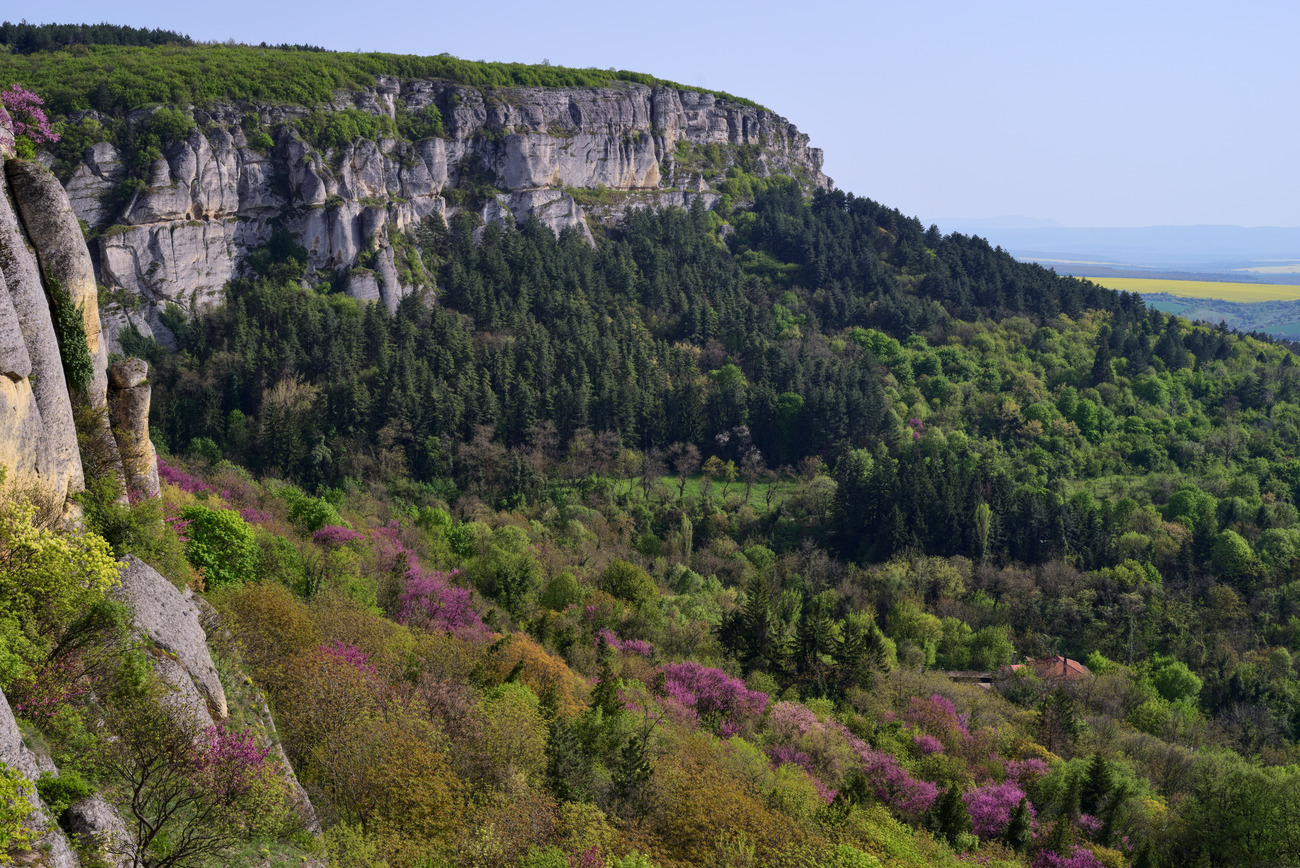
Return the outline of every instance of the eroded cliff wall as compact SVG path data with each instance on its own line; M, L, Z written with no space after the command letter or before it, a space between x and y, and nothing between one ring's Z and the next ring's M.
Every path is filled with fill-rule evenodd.
M691 91L632 84L600 88L473 88L446 82L381 79L368 91L338 94L332 111L356 110L391 118L437 106L445 135L420 141L364 140L323 151L306 142L292 123L308 114L306 107L231 105L189 110L197 128L148 168L146 185L128 198L119 194L127 173L124 156L107 143L90 147L64 183L77 216L101 233L92 244L99 281L120 300L103 311L108 344L128 321L167 344L169 336L158 315L168 301L190 310L214 304L224 283L237 274L245 252L267 242L274 226L285 226L308 251L311 271L344 277L349 294L393 306L414 288L398 273L391 236L433 215L445 219L457 209L472 208L485 220L537 218L557 231L570 226L590 236L590 221L616 219L626 208L656 204L690 205L699 196L711 205L726 170L740 159L756 175L791 174L811 188L831 185L821 171L822 156L790 122L768 111ZM273 145L259 150L247 135L250 117L273 135ZM576 190L601 190L601 197L573 196ZM358 256L367 250L367 268L357 270ZM694 159L698 149L709 149L709 160ZM465 196L470 187L489 196Z

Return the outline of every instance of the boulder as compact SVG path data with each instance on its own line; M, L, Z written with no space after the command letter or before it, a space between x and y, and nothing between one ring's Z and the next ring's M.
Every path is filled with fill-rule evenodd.
M127 853L131 852L130 834L123 819L116 809L100 796L96 795L78 801L69 808L65 820L67 828L81 851L94 853L102 863L115 868L126 868L132 863Z
M202 696L214 719L223 720L228 716L227 700L206 643L206 635L200 623L200 610L190 590L180 591L158 572L131 554L125 559L119 592L132 611L136 628L161 650L173 656Z

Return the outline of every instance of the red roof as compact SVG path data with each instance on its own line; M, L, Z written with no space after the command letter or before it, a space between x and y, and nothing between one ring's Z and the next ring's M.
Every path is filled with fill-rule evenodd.
M1026 666L1031 667L1037 677L1044 679L1055 679L1078 680L1091 676L1090 670L1080 662L1059 655L1033 660L1027 660L1025 664L1016 664L1009 667L1013 672Z

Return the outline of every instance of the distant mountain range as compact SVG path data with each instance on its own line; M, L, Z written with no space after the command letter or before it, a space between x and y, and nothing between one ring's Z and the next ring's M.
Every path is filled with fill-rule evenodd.
M1013 216L982 219L946 218L936 221L943 231L981 236L1020 258L1039 262L1060 272L1083 276L1124 276L1173 277L1181 275L1248 282L1300 283L1300 227L1249 227L1218 225L1127 227L1067 227L1046 219Z

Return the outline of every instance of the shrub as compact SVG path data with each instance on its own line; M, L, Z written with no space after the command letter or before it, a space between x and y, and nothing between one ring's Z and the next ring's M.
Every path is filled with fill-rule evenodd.
M31 790L31 783L18 771L0 762L0 853L7 853L14 850L26 849L30 842L30 833L25 826L25 820L35 810L27 797Z
M120 568L108 544L94 533L60 534L35 526L36 508L32 503L0 502L0 671L1 687L6 687L31 668L43 662L64 636L88 612L96 609L109 587L117 582Z
M51 815L57 818L73 804L93 794L93 788L74 770L64 770L57 775L47 772L42 773L36 784L37 791L49 809Z
M236 512L222 509L211 509L197 504L180 509L181 518L190 523L186 531L190 539L186 547L186 556L195 567L204 571L206 583L210 587L249 581L255 578L260 553L255 542L254 530Z
M657 599L659 595L658 588L647 572L640 567L623 560L614 560L609 564L601 575L599 582L600 589L619 599L629 602L638 607Z

